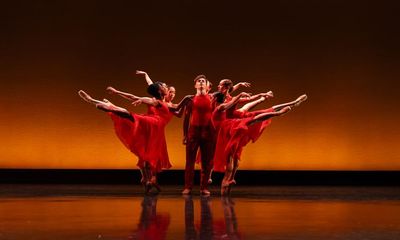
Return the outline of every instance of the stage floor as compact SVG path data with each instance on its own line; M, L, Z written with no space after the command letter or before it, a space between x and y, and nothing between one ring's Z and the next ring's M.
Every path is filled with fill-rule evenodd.
M211 197L200 197L196 188L192 197L180 196L181 186L163 186L163 192L157 196L144 196L141 186L117 185L4 185L0 186L0 239L36 239L40 240L53 239L208 239L379 239L400 239L400 187L325 187L295 186L291 187L273 186L261 187L235 186L231 198L221 198L218 194L218 187L213 187Z

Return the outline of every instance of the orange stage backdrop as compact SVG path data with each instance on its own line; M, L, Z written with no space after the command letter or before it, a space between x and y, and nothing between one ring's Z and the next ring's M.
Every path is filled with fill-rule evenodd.
M274 120L257 142L246 147L240 169L289 170L400 170L399 127L398 99L399 53L398 37L391 32L397 28L393 19L397 14L388 5L372 6L346 3L346 8L341 8L340 2L276 3L265 8L235 4L207 6L203 4L166 5L125 3L120 5L103 2L83 5L67 1L51 5L36 3L8 6L1 30L0 78L2 83L2 92L0 96L0 168L66 168L89 169L135 169L136 157L123 147L114 134L110 117L82 101L76 93L80 88L99 98L107 97L117 104L144 113L145 107L132 108L127 102L114 96L107 96L105 89L108 85L140 95L145 95L145 80L134 75L135 69L147 70L152 78L176 86L178 93L176 103L183 96L194 92L192 80L197 74L205 73L215 85L221 78L230 78L235 81L250 81L254 86L247 91L254 92L273 90L276 97L258 108L291 100L304 93L308 94L309 100L288 114ZM174 170L184 168L184 148L182 141L181 119L174 119L167 127L168 149Z

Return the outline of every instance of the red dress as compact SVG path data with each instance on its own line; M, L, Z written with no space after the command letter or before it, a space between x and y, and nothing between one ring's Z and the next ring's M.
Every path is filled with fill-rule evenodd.
M159 101L159 106L152 106L148 105L148 110L147 114L142 114L130 113L133 119L133 121L129 119L121 117L113 113L108 113L113 121L116 134L122 143L133 153L139 158L137 166L143 169L144 165L144 161L150 163L151 169L159 172L163 169L169 169L171 166L168 155L165 137L165 127L172 117L172 116L166 103Z
M227 114L226 111L219 111L216 109L213 113L212 120L213 124L217 131L217 139L214 157L214 171L220 172L224 172L230 156L236 159L240 159L242 150L250 141L255 142L263 132L264 128L271 123L271 119L255 123L249 126L247 124L257 115L262 113L273 112L273 108L264 110L251 112L245 112L235 111L235 115L240 118L227 118Z

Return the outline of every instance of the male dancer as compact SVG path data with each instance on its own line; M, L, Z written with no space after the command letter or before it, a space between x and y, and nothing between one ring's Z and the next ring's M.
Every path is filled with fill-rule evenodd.
M208 180L213 165L212 161L215 147L215 131L211 122L211 116L214 109L212 104L213 98L208 92L210 89L210 83L204 75L199 75L194 80L196 92L195 96L192 99L186 106L184 124L184 144L186 144L186 156L185 179L185 186L182 194L186 195L191 194L194 177L194 170L197 152L200 148L201 158L201 168L200 191L200 195L210 195L210 191L208 189Z

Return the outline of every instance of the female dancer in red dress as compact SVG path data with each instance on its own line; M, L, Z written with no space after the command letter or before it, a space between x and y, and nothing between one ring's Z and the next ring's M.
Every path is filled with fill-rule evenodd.
M168 86L167 89L168 89L167 94L164 99L165 101L171 109L180 109L177 111L171 111L171 114L173 114L178 117L180 117L183 115L184 109L184 108L180 106L186 102L182 102L182 101L178 104L176 104L172 103L173 99L174 99L176 94L176 90L175 87L171 86ZM136 74L144 76L147 84L150 86L152 83L153 85L153 81L150 77L147 72L138 70L137 69ZM189 95L182 100L184 101L188 101L191 96Z
M255 142L261 134L266 126L268 126L271 122L271 117L279 116L284 114L291 110L291 106L296 106L307 99L307 95L303 95L294 101L274 106L268 109L252 112L248 112L249 106L251 107L253 103L248 105L246 108L239 109L236 114L240 114L242 118L237 118L227 119L227 110L231 108L237 104L241 98L249 96L245 93L242 93L237 96L233 97L231 101L224 103L222 97L218 98L220 105L214 110L212 118L213 124L218 131L216 148L214 158L214 171L221 172L226 172L221 187L221 194L225 195L230 192L231 185L236 183L234 179L239 163L242 151L244 146L251 141ZM261 101L265 101L264 97L261 97Z
M248 97L240 98L237 103L236 103L226 110L226 118L243 118L245 113L246 113L257 105L262 102L267 98L273 97L273 93L270 91L266 93L262 93ZM214 108L222 102L229 102L232 98L231 93L236 90L240 87L249 87L252 85L247 82L240 82L234 85L230 79L222 79L217 87L218 91L213 93L214 99L213 104ZM236 106L240 103L247 103L238 110ZM208 183L212 183L212 169Z
M147 114L138 114L132 113L125 109L115 105L106 99L102 101L94 99L82 90L79 91L79 95L86 101L95 105L99 109L107 112L113 121L116 134L124 145L133 153L138 156L139 160L137 164L141 171L142 175L142 181L145 185L147 194L152 186L159 188L156 182L155 174L159 172L163 169L167 169L171 167L168 156L165 138L164 128L171 118L170 110L164 100L167 93L166 85L158 82L149 86L148 91L155 98L143 97L139 97L131 94L118 91L111 87L106 88L110 93L114 93L122 96L132 101L139 101L148 105L148 110Z

